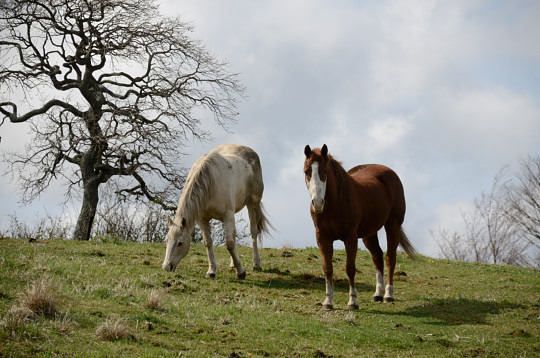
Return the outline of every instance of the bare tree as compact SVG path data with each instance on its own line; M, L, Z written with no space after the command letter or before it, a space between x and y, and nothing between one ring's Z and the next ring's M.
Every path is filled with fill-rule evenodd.
M244 90L235 76L226 70L227 64L215 58L198 42L189 37L192 28L178 18L162 17L154 0L0 0L0 112L3 116L0 126L7 120L13 123L30 122L34 138L24 153L13 153L5 157L12 165L12 174L19 178L24 202L30 202L49 186L53 179L66 179L68 184L67 198L82 187L82 205L74 233L74 239L89 240L99 198L99 186L113 179L121 185L120 194L140 196L173 211L185 174L180 165L181 151L186 141L193 138L206 139L209 134L201 129L200 108L213 113L214 119L224 128L235 120L236 113L236 99Z
M439 228L437 232L430 230L431 235L438 238L437 243L442 256L450 260L461 261L470 261L470 250L468 249L468 245L466 241L468 238L467 236L454 232L450 233L447 229Z
M528 246L517 233L515 222L511 220L506 214L505 185L502 181L503 180L504 168L494 179L493 183L489 191L481 193L480 198L475 200L475 206L474 210L478 214L484 229L482 235L476 238L485 244L490 262L497 264L501 263L514 264L521 264L527 261L524 254Z
M519 162L520 166L520 170L517 176L518 183L507 186L508 200L508 207L507 214L517 225L522 235L529 239L530 243L538 249L540 248L540 156L530 156L525 160Z
M445 258L457 260L500 264L501 263L528 266L532 264L527 251L530 247L530 242L524 239L518 228L516 221L508 215L507 189L509 185L503 181L504 169L494 178L492 185L488 191L483 191L479 198L475 199L472 212L461 211L461 214L465 224L463 233L455 232L451 233L444 229L439 229L438 233L431 232L437 241L441 253Z

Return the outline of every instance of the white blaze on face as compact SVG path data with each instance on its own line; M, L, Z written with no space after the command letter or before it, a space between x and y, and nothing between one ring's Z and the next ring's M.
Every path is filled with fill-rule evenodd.
M320 178L318 168L319 170L319 162L314 161L311 166L311 177L308 181L306 178L306 184L312 200L312 204L313 208L316 213L322 213L324 206L324 200L326 188L326 181L322 181Z

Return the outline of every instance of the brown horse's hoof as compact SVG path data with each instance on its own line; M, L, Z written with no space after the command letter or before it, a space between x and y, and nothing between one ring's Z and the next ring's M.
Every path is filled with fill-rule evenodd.
M386 303L391 303L395 301L396 300L392 297L384 297L383 302Z
M322 306L324 310L329 311L331 311L333 309L333 305L327 304L323 304Z
M254 272L262 272L262 267L260 266L254 266L253 269Z
M379 296L373 296L373 301L376 302L383 302L383 297Z
M359 308L359 306L357 305L349 305L345 308L348 310L358 310Z
M237 274L237 278L240 280L242 280L246 279L246 273L245 271L239 274Z
M214 273L209 273L211 274L206 274L206 278L212 278L212 279L216 278L216 274Z

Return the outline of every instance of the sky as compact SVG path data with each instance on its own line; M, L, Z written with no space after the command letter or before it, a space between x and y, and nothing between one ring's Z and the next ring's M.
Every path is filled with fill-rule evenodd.
M430 231L443 228L458 232L462 228L461 210L469 210L482 191L489 188L495 175L506 165L516 172L518 159L540 154L540 49L537 36L540 32L540 1L509 1L465 0L449 1L259 0L161 0L162 13L170 15L178 14L194 26L192 37L201 41L210 52L229 63L229 68L246 88L246 98L239 102L237 122L226 131L213 122L210 112L204 126L214 134L211 142L192 142L184 166L190 167L198 156L223 143L240 143L251 147L260 155L265 185L263 202L276 231L264 242L265 247L316 247L313 224L309 212L309 198L303 175L304 148L307 143L313 148L327 144L329 151L348 169L361 163L381 163L393 168L403 181L407 204L404 227L417 250L435 258L440 250ZM0 176L0 226L13 213L31 218L37 212L57 212L63 201L63 188L53 187L30 206L20 207L14 183ZM23 125L3 124L1 150L16 148L24 135ZM383 249L385 235L379 235Z

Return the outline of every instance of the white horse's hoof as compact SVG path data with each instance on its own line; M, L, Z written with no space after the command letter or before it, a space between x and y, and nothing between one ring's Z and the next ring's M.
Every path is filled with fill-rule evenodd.
M333 310L333 305L331 304L323 304L322 306L324 310L330 311Z

